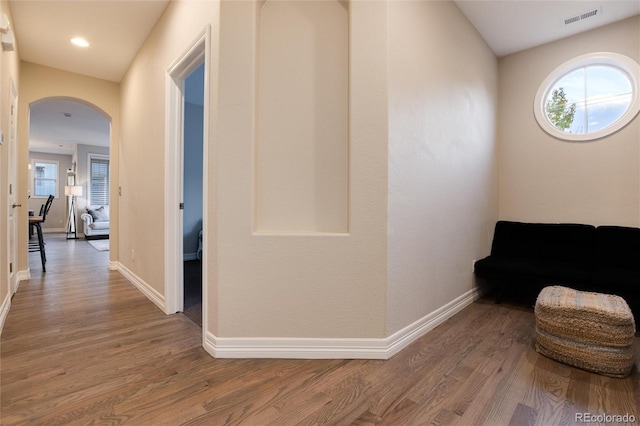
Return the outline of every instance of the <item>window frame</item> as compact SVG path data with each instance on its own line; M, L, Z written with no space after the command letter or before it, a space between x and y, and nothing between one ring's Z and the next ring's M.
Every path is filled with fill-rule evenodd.
M565 62L552 71L539 86L534 102L534 115L537 122L544 131L555 138L568 141L592 141L606 137L617 132L633 121L640 110L640 65L630 57L621 54L612 52L596 52L579 56ZM547 97L550 91L559 80L570 73L580 68L599 65L608 66L619 70L627 75L632 87L632 96L630 104L626 111L613 123L603 128L593 132L580 134L563 132L554 126L548 119L545 108Z
M110 168L111 166L110 155L91 153L87 155L88 162L87 160L87 204L92 206L99 205L110 205L110 195L111 191L110 184L110 179L111 173ZM92 203L92 160L106 160L108 163L107 189L108 191L107 199L107 203L100 203L96 204Z
M36 195L36 164L46 164L55 165L56 169L54 189L54 198L59 198L60 174L60 168L59 161L55 160L39 159L31 159L31 168L30 191L30 198L37 199L44 199L48 198L50 194L44 195Z

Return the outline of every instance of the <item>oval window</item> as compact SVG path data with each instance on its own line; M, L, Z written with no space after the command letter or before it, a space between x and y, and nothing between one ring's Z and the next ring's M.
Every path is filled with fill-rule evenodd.
M637 115L640 105L638 90L638 78L640 67L635 61L623 55L611 53L596 53L581 56L573 59L560 66L550 74L540 87L536 96L534 112L538 122L545 131L553 136L567 140L581 141L598 139L618 131L632 120Z

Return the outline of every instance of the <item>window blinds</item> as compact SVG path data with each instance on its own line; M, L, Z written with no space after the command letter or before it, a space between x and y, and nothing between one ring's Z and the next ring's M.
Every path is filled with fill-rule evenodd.
M104 159L90 158L90 205L109 205L109 159Z

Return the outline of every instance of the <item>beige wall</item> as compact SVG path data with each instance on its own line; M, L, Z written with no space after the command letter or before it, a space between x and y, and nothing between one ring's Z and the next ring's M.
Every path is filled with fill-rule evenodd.
M19 87L19 70L20 66L18 52L18 45L13 52L0 52L0 129L4 135L5 143L0 146L0 273L0 307L8 306L10 299L8 278L9 274L8 266L9 260L8 247L9 243L8 230L8 184L9 156L7 139L9 135L9 98L11 80L18 89ZM2 0L0 4L0 12L8 16L10 23L13 22L8 1ZM26 215L26 210L16 209L18 216ZM26 229L27 225L26 221L17 225ZM18 270L19 265L13 265L14 271ZM21 191L21 187L17 187L16 191ZM26 196L23 205L26 205Z
M170 3L131 65L121 84L121 115L122 119L120 163L118 171L122 190L120 209L120 264L164 298L165 294L165 203L165 179L174 179L165 175L165 98L167 71L174 61L181 57L208 24L214 28L214 39L218 18L218 3L211 1L187 1ZM212 125L212 117L204 117L208 125ZM217 55L217 46L211 54Z
M71 73L22 61L20 70L19 117L18 135L19 139L19 149L18 153L20 200L23 205L27 204L28 173L27 166L29 156L28 143L28 127L29 106L32 102L49 97L68 97L77 99L88 103L100 110L111 119L111 164L112 170L117 169L119 131L119 84ZM116 230L111 234L111 241L110 260L115 262L118 258L118 215L113 213L118 212L118 202L117 191L111 191L110 216L110 229ZM24 214L19 225L20 236L19 257L19 267L21 271L27 271L29 267L28 263L27 238L27 218ZM112 172L110 180L111 189L119 186L117 174Z
M217 233L210 241L218 253L216 265L218 326L213 332L218 336L259 337L383 337L385 330L387 117L386 84L386 4L381 2L351 2L350 7L349 228L349 234L252 235L253 217L253 164L256 115L256 48L259 5L249 2L223 2L221 6L219 96L217 103L219 116L215 144L218 155L214 166L217 177L213 196L218 212Z
M496 114L497 106L497 59L453 2L408 2L391 2L389 25L389 220L387 334L391 334L412 323L473 289L472 261L485 256L490 248L492 230L496 220L498 203L497 180Z
M122 255L121 263L157 292L164 296L164 179L171 179L164 172L165 77L168 67L180 56L207 24L212 25L211 115L204 120L210 129L209 147L208 213L209 234L206 241L209 274L208 293L209 322L205 328L218 337L382 337L384 332L386 269L386 180L387 142L385 3L371 2L352 5L351 20L350 213L349 234L254 234L254 163L256 132L256 58L259 4L247 1L221 3L218 43L218 10L214 2L172 2L136 58L122 83L122 116L120 178L122 187L121 208L121 253L136 252L135 261Z
M212 24L211 115L205 119L209 127L209 208L208 263L209 323L204 327L217 337L384 338L472 289L471 261L488 251L491 229L497 217L497 193L495 127L497 60L453 3L425 2L350 2L349 7L349 82L348 233L288 232L254 232L256 191L260 184L256 164L259 112L270 105L260 105L259 55L259 33L262 2L228 1L220 3L218 31L216 9L213 3L171 3L122 82L121 209L121 253L136 252L134 261L123 255L120 262L159 293L164 294L164 179L171 179L164 172L164 93L167 68L195 38L205 24ZM295 89L278 82L284 98Z
M314 2L269 1L260 6L258 22L257 106L256 165L256 230L270 232L348 232L348 195L349 17L348 4L335 1Z
M500 99L499 126L500 160L500 217L504 219L545 222L569 222L640 226L640 118L636 117L630 124L615 134L593 142L566 142L551 137L538 126L533 113L534 98L540 85L550 72L567 60L586 53L605 51L621 53L640 62L640 17L635 17L621 22L502 58L499 62Z
M119 86L25 63L21 71L20 117L26 117L29 102L48 96L70 96L87 100L112 115L115 143L112 147L112 177L122 189L119 208L115 253L127 253L116 260L162 295L165 289L164 232L165 171L164 166L166 72L207 24L212 27L210 93L211 108L205 122L209 128L208 223L209 321L205 329L219 337L385 338L473 289L472 261L489 253L493 225L497 218L639 225L640 186L639 118L618 133L600 141L574 144L558 141L540 130L533 117L533 98L541 81L559 64L575 56L597 50L617 51L639 60L639 17L497 60L453 2L350 2L349 7L349 80L348 233L256 233L256 149L259 96L259 38L261 1L213 2L171 2ZM27 153L23 119L20 125L20 163L26 164ZM21 188L25 188L26 170L21 175Z

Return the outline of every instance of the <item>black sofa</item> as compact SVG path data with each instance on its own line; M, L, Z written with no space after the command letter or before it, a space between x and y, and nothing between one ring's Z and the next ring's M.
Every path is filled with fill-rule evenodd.
M528 223L508 221L497 221L490 255L476 262L474 268L476 276L497 287L496 303L500 301L506 291L537 295L540 289L548 285L563 285L577 289L619 295L625 299L634 313L637 324L640 319L640 228L613 226L596 226L581 224Z

